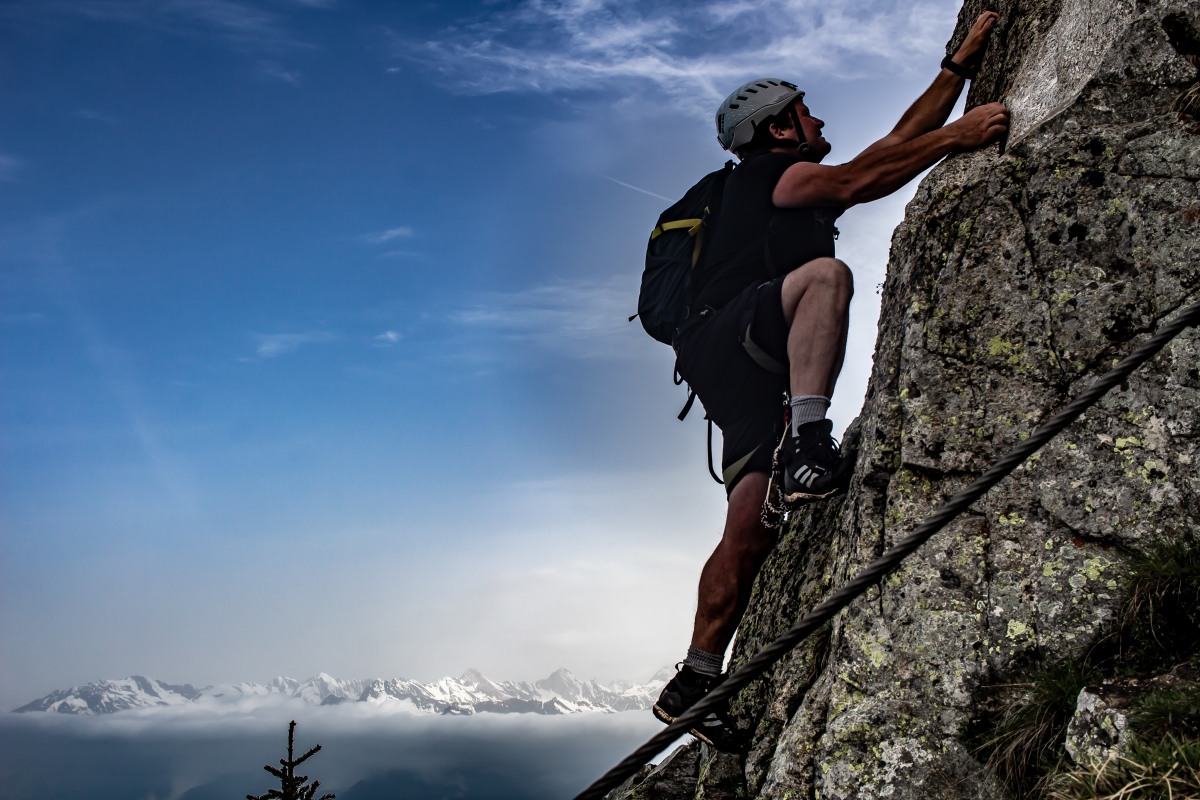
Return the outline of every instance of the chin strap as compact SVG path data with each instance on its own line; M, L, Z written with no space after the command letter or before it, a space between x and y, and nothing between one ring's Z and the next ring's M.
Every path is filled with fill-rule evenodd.
M799 118L795 110L794 106L789 106L787 113L799 137L796 143L797 154L806 159L810 159L812 152L811 147L807 140L803 129L800 124Z

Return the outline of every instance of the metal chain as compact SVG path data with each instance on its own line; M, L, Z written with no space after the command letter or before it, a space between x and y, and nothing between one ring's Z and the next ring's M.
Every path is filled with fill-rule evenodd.
M573 800L601 800L608 791L618 787L665 747L713 711L725 705L733 696L768 669L851 602L899 565L907 557L1070 424L1114 387L1122 383L1132 372L1154 356L1183 330L1200 322L1200 300L1187 307L1064 408L1041 425L1025 440L996 462L965 489L932 514L906 537L865 568L781 636L748 661L699 702L576 796Z

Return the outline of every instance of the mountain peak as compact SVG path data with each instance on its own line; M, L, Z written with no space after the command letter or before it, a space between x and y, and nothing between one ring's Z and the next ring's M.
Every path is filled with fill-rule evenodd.
M188 707L194 704L239 706L247 709L276 697L317 706L364 702L383 707L405 709L413 712L465 715L481 712L553 714L642 710L650 706L662 683L622 684L612 687L580 680L563 668L535 684L492 681L472 667L459 678L445 678L426 684L407 679L341 680L323 672L302 682L282 675L265 684L241 683L219 685L198 690L188 684L174 685L140 675L113 681L104 680L55 692L17 708L16 712L51 712L81 715L100 715L141 708Z

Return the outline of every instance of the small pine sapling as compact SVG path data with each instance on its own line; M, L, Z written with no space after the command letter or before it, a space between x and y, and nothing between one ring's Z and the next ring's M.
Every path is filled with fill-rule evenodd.
M295 768L322 749L320 744L316 745L298 758L294 758L294 732L297 723L293 720L289 724L287 759L280 759L281 769L265 764L264 769L281 780L281 789L271 789L265 794L260 796L246 795L246 800L334 800L335 794L327 793L319 798L315 797L320 781L313 781L311 785L307 785L308 777L295 774Z

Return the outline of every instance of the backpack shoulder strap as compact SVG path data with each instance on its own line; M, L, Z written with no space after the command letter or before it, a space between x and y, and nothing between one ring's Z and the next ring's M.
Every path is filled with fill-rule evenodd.
M699 218L693 218L667 222L662 223L656 226L651 232L650 239L654 240L663 233L667 231L685 228L691 229L696 228L702 224L703 220ZM692 230L688 231L694 235Z

